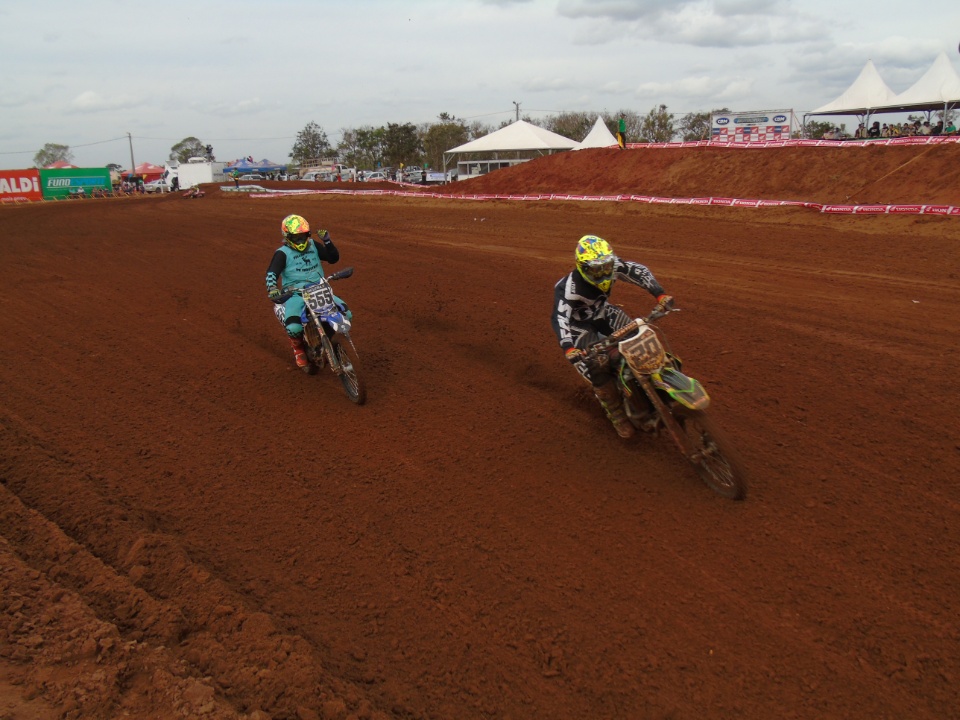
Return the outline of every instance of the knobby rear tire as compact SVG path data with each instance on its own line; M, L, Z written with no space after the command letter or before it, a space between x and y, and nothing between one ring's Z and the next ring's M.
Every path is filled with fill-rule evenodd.
M741 459L724 433L705 412L678 408L673 414L683 432L691 450L699 455L699 460L691 460L705 484L720 496L734 500L743 500L747 493L747 479Z
M366 400L366 387L360 371L360 365L357 352L350 338L340 333L336 333L331 339L334 354L343 369L343 373L339 376L345 392L350 400L357 405L363 405Z

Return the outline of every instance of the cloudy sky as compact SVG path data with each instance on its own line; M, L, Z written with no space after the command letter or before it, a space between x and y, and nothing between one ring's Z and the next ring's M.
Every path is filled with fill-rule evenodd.
M135 161L164 162L174 144L191 135L211 144L219 160L248 156L286 162L298 132L310 121L318 123L336 145L344 128L433 121L442 112L496 126L520 113L535 118L566 111L647 111L662 103L676 115L727 106L733 110L793 109L799 114L830 102L850 85L870 58L892 91L903 92L923 74L941 51L960 69L960 1L848 0L245 0L41 0L0 0L0 169L30 167L37 151L46 143L69 145L78 165L101 166L113 162L129 167L131 139Z

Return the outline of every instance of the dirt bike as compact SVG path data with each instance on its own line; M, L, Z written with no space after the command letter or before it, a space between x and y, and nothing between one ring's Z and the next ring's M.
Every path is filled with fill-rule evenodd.
M680 358L670 352L663 331L653 322L678 309L665 310L659 306L647 316L632 320L628 325L589 347L584 361L602 367L608 363L622 398L626 416L636 429L650 433L667 432L687 460L692 463L707 486L725 498L740 500L746 496L747 482L741 462L729 442L706 412L711 400L700 382L682 373Z
M283 322L283 303L296 293L304 299L304 308L301 314L301 322L304 328L303 341L309 364L304 371L312 375L328 365L333 373L338 376L349 399L358 406L366 402L366 387L359 371L358 355L350 334L352 323L345 305L336 299L329 282L350 277L355 269L349 267L302 288L284 288L280 296L275 300L278 318Z

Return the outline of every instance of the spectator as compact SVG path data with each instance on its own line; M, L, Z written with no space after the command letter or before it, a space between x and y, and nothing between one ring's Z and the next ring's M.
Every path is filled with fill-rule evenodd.
M918 135L929 136L932 130L929 122L925 120L919 128Z
M235 188L239 188L239 182L240 174L237 169L233 169L229 176L234 180Z
M944 129L942 134L949 135L953 135L957 133L957 129L953 121L951 119Z
M620 149L625 149L626 143L626 124L624 115L622 112L619 117L618 126L617 141Z
M887 138L891 136L890 129L886 123L884 123L881 128L880 137Z
M870 138L879 138L881 135L881 130L880 126L879 121L874 121L873 125L870 128L867 135Z
M943 134L943 120L938 121L931 131L931 135L939 136L939 135Z

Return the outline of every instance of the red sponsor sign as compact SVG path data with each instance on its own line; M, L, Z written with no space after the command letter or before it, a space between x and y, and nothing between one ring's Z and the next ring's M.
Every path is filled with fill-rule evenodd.
M866 205L864 206L856 206L854 211L858 214L885 214L887 211L887 205Z
M39 171L35 169L27 169L23 170L0 170L0 202L11 202L38 201L43 199L42 191L40 186Z
M943 205L925 205L922 210L923 214L944 215L948 215L951 208L951 206Z

